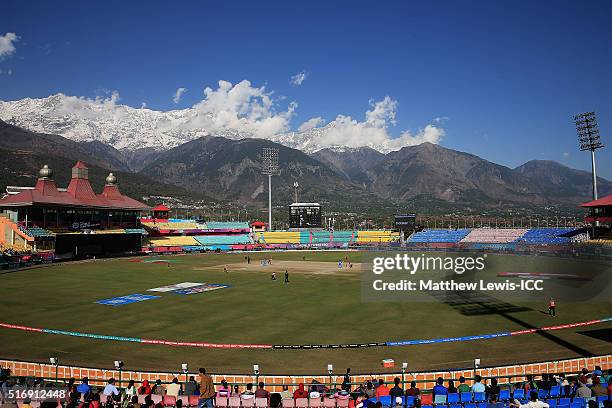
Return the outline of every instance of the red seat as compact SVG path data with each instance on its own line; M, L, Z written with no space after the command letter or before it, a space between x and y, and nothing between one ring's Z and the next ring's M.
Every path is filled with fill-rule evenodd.
M264 408L268 406L268 402L267 398L256 398L255 403L256 407L259 408Z
M218 407L228 407L229 405L228 397L224 396L217 396L215 399L215 406Z
M296 408L308 408L308 398L298 398L295 400L295 404Z
M293 408L295 407L295 403L292 397L287 399L282 399L282 407L285 408Z
M168 407L172 407L176 406L176 397L174 396L165 395L163 398L163 406Z
M421 397L421 405L432 405L433 403L433 394L422 394Z
M326 408L334 408L336 407L336 403L335 399L331 398L325 397L323 401L323 406Z
M236 396L233 396L229 398L229 404L228 402L229 407L234 408L240 408L240 397Z
M198 406L199 400L199 396L195 395L189 395L188 402L189 400L189 406Z

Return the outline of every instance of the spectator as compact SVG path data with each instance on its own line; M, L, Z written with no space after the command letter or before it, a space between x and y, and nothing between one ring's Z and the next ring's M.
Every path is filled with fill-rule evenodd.
M602 382L608 383L608 384L612 383L612 368L607 370L607 375L602 375Z
M536 382L534 380L533 375L527 375L527 381L525 384L524 388L526 393L527 393L532 390L538 390L538 386Z
M108 382L103 391L103 394L107 396L112 396L113 398L119 395L119 391L115 385L115 379L111 377L108 381Z
M180 384L179 383L178 378L174 377L171 383L166 386L166 395L170 396L174 396L177 400L182 388Z
M525 404L520 404L519 400L515 400L513 405L520 408L549 408L549 404L546 403L538 400L538 392L534 390L532 390L529 395L530 395L530 400L529 402Z
M494 399L497 400L500 393L500 387L499 387L497 378L492 378L491 381L491 385L487 387L486 388L486 395L488 400Z
M313 386L310 387L309 399L320 399L321 396L317 389L317 387L313 385Z
M32 408L30 404L31 404L31 399L29 398L25 398L22 403L20 408Z
M460 376L459 380L460 384L457 389L458 392L461 393L466 392L470 392L470 387L466 384L466 380L465 377L461 376Z
M587 387L586 382L579 381L578 388L577 388L575 396L581 398L591 398L592 394L591 389Z
M216 398L222 397L230 397L232 391L227 382L225 379L222 379L221 383L217 389Z
M250 401L255 399L255 394L253 391L253 384L249 382L246 386L246 390L240 395L242 401ZM241 405L251 405L252 403L243 404Z
M137 396L137 387L136 389L134 380L130 380L127 387L125 391L126 398L129 402L131 400L133 396Z
M303 383L299 383L298 385L298 389L294 391L293 396L294 400L298 398L307 398L308 396L308 394L304 387L304 385Z
M592 373L593 376L597 376L598 377L603 375L603 372L600 366L595 366L595 368L593 372Z
M213 401L215 392L211 375L206 374L205 368L200 368L199 373L200 387L199 385L200 394L199 399L198 408L201 408L205 406L208 408L213 408Z
M144 401L145 401L143 407L149 408L153 406L153 401L151 396L150 393L146 395Z
M265 398L269 401L270 396L270 392L265 389L264 387L265 383L260 381L258 385L258 389L255 392L255 398Z
M383 379L379 379L378 386L376 389L376 393L375 394L377 398L379 398L383 396L389 396L390 389L389 391L389 389L385 384Z
M150 395L152 392L151 388L149 384L148 380L144 380L142 383L141 387L138 388L138 394L141 395Z
M81 395L86 396L91 393L91 387L88 383L88 377L84 377L82 380L81 384L77 385L77 390Z
M398 396L401 400L401 398L404 394L404 390L400 387L400 378L396 377L394 379L394 387L392 387L389 393L392 399L392 401L395 401Z
M434 397L434 400L436 395L447 395L448 392L446 387L444 387L443 383L443 379L442 377L438 377L436 384L433 388L432 393Z
M410 388L406 390L406 396L411 396L415 397L419 395L420 395L420 391L418 387L416 385L416 381L412 380L410 384Z
M130 399L130 401L127 406L127 408L140 408L140 405L138 401L138 397L137 395L133 395Z
M289 399L293 398L293 396L291 392L289 390L287 385L283 385L282 390L283 391L279 394L281 395L281 399Z
M447 390L448 394L455 393L457 393L457 389L454 384L454 380L453 379L449 379L448 382L448 386Z
M175 408L182 408L182 405L183 401L181 399L177 399L175 403Z
M474 393L484 393L486 390L485 385L481 383L482 379L483 378L479 375L475 375L474 379L475 381L473 385L472 386L471 391Z
M232 392L232 396L240 396L240 390L238 385L234 385Z
M367 381L366 386L364 392L368 399L374 397L375 395L375 390L372 382L371 381Z
M351 385L350 384L351 380L350 379L350 375L351 369L349 368L347 368L346 373L344 376L343 381L341 387L342 389L350 392Z
M164 394L164 389L163 387L160 379L157 379L152 389L152 394L157 395L163 396Z
M607 390L608 400L612 400L612 381L609 381L608 383Z
M198 388L198 384L195 380L194 376L190 376L189 379L185 385L185 387L184 394L189 396L190 395L195 395L196 392Z
M595 397L602 396L606 396L608 395L607 390L601 383L599 379L599 377L594 377L593 381L593 385L591 388L592 396Z

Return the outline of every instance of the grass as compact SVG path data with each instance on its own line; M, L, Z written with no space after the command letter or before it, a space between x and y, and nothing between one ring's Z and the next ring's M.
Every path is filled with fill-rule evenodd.
M525 324L538 327L610 316L610 303L581 302L559 304L559 317L553 319L540 312L546 305L546 298L534 303L519 303L524 308L512 313L468 315L444 302L387 302L361 303L359 271L337 272L335 262L345 254L336 252L288 252L273 254L273 266L262 268L258 261L269 254L253 253L251 267L246 267L243 254L213 254L160 257L171 260L170 266L117 259L61 264L0 275L0 321L39 327L120 336L187 341L230 343L289 344L355 343L462 336L523 329ZM25 332L0 328L0 357L46 362L49 356L58 356L64 364L109 367L115 359L124 360L128 369L175 370L184 362L222 372L250 372L253 363L258 363L266 373L323 373L328 362L340 367L352 366L354 372L380 372L382 358L393 358L397 362L409 361L411 369L442 369L469 366L474 357L480 357L485 365L557 359L610 352L610 343L580 334L589 327L555 331L552 337L538 334L467 342L367 349L274 350L228 350L174 347L120 342ZM186 296L162 292L161 298L115 307L94 303L102 299L137 293L147 293L150 288L187 281L231 284L231 288ZM498 262L527 270L540 270L543 264L557 260L499 255ZM283 270L278 266L285 261L295 261L296 269L290 271L290 285L283 284ZM277 267L278 281L271 281L269 273ZM358 263L362 254L349 253L352 262ZM223 273L223 265L230 265L230 273ZM595 327L612 329L611 323ZM306 263L297 264L305 254ZM321 262L329 263L328 273Z

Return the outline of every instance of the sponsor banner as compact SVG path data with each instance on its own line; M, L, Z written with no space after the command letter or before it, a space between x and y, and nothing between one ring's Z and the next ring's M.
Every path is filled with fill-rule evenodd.
M159 298L159 296L146 295L140 294L133 294L129 295L112 298L100 300L94 303L115 306L119 306L127 304L149 300Z
M176 290L171 293L183 295L189 295L222 289L231 287L230 285L224 284L216 284L204 284L200 286L197 286L189 288Z
M189 282L181 282L183 283L179 283L160 287L149 289L148 290L148 291L157 292L172 292L177 290L190 288L203 285L206 283L199 282L201 283Z

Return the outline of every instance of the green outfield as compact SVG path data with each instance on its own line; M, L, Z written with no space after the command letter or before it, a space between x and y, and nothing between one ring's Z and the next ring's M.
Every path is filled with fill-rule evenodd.
M0 322L43 328L139 338L218 343L289 344L361 343L463 336L510 331L596 319L612 315L612 304L601 302L559 303L557 318L544 314L547 299L514 304L504 309L488 309L484 304L481 313L434 300L430 302L362 302L360 292L360 265L362 252L279 252L250 254L251 264L247 265L243 254L205 254L144 258L140 260L163 259L171 263L131 262L128 258L58 264L13 272L0 275ZM103 367L111 367L114 359L124 360L127 369L177 371L183 362L221 372L249 372L256 362L264 373L324 373L328 362L337 367L351 367L354 372L380 372L383 358L409 362L411 370L468 367L476 356L486 365L548 360L611 353L612 345L609 341L612 324L608 322L592 326L518 336L462 342L408 346L355 349L281 350L230 350L164 346L36 333L0 328L0 358L13 358L31 361L48 361L49 356L57 356L63 364ZM147 292L148 289L182 282L199 282L229 284L230 288L189 295ZM579 261L489 254L524 272L542 270L542 263ZM101 305L95 301L137 293L159 295L160 298L117 306ZM347 255L354 267L338 269L337 260ZM259 260L271 256L273 265L262 267ZM290 284L283 283L285 268L290 274ZM277 271L277 281L270 279L273 271Z

